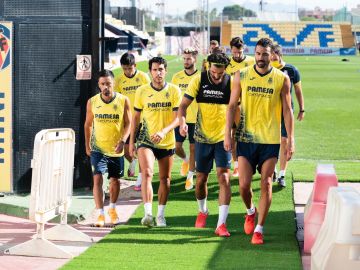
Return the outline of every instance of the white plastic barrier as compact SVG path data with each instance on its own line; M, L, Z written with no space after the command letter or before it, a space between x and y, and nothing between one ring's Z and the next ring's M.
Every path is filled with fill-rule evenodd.
M335 270L339 269L344 270L360 270L360 195L353 187L331 187L328 194L327 205L324 221L322 225L318 236L311 251L311 270Z
M68 225L67 224L67 213L70 206L72 194L74 157L75 139L75 132L71 129L52 129L40 131L35 137L33 158L31 163L32 169L32 181L29 212L29 219L36 222L37 227L36 234L33 239L13 247L5 251L5 254L31 256L62 258L72 258L72 254L47 240L72 241L92 242L92 238ZM45 231L44 229L45 223L58 215L62 216L60 224Z

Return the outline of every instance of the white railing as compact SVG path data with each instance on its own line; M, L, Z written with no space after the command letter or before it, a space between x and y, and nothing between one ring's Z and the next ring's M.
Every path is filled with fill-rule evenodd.
M67 224L67 213L70 206L72 194L74 157L75 139L75 132L71 129L51 129L40 131L35 137L33 158L31 162L32 172L32 180L29 213L29 219L36 222L37 230L32 240L26 242L13 247L5 251L6 254L32 256L63 258L72 258L72 254L47 240L71 241L92 242L92 238L68 225ZM44 230L46 222L60 215L61 223L47 230Z

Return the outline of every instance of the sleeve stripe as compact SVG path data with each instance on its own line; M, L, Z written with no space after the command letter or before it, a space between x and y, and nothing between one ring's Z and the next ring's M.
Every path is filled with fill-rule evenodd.
M134 106L134 110L140 112L143 110L135 107Z
M185 93L184 96L185 97L191 100L195 100L193 99L195 98Z

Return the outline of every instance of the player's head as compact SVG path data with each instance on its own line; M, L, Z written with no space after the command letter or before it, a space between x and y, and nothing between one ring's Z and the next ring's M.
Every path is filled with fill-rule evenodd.
M149 70L153 81L159 84L161 84L165 82L165 78L167 71L167 62L164 58L160 57L153 57L153 58L149 60Z
M131 77L135 74L136 70L136 66L135 59L134 55L130 53L125 53L121 56L120 61L120 63L124 73L127 77Z
M244 57L244 44L243 40L239 37L234 37L230 42L231 53L234 60L238 62L240 62Z
M255 47L255 57L256 65L257 67L266 69L269 67L270 63L270 59L272 51L273 43L270 39L266 38L261 38L257 43Z
M222 53L211 53L207 58L208 63L209 61L209 72L210 76L214 83L220 83L225 73L226 67L230 64L230 60L226 54Z
M210 43L209 49L209 53L212 53L214 48L219 47L219 42L216 40L211 40Z
M104 69L105 70L100 71L98 75L98 86L100 90L102 96L107 97L112 96L114 84L114 75L112 71Z
M191 47L190 47L183 49L183 57L184 69L193 69L196 63L198 52L195 48Z
M282 65L282 47L279 45L273 45L272 49L271 60L271 64L273 67L280 68Z

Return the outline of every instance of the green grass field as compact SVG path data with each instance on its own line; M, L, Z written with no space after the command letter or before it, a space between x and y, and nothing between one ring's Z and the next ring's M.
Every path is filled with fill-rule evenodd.
M141 205L127 225L119 226L108 236L63 267L65 269L225 269L302 269L299 250L295 236L295 228L292 182L288 181L288 187L280 191L277 186L273 186L273 201L265 227L265 245L253 247L250 243L250 236L244 235L242 228L245 209L239 197L237 180L232 178L232 199L228 221L231 237L226 239L215 237L214 232L217 219L217 204L218 188L214 174L209 175L209 205L210 215L207 228L202 230L193 228L197 212L194 191L184 192L184 178L179 175L180 160L177 158L174 166L171 192L166 212L168 227L147 229L139 225L144 211ZM315 168L318 163L334 163L340 181L360 181L360 146L358 139L360 132L360 107L357 103L360 98L360 57L350 57L348 62L343 62L340 57L302 57L285 57L286 61L296 66L301 71L306 113L303 123L296 121L296 153L289 165L287 176L297 181L311 181L314 177ZM182 63L172 56L170 60L168 79L176 71L182 68ZM259 175L256 175L253 182L254 197L257 201L259 197ZM157 173L154 177L154 191L158 188ZM143 70L147 69L146 63L140 63L137 67ZM154 214L156 214L156 196L154 197ZM295 105L295 116L298 109Z

